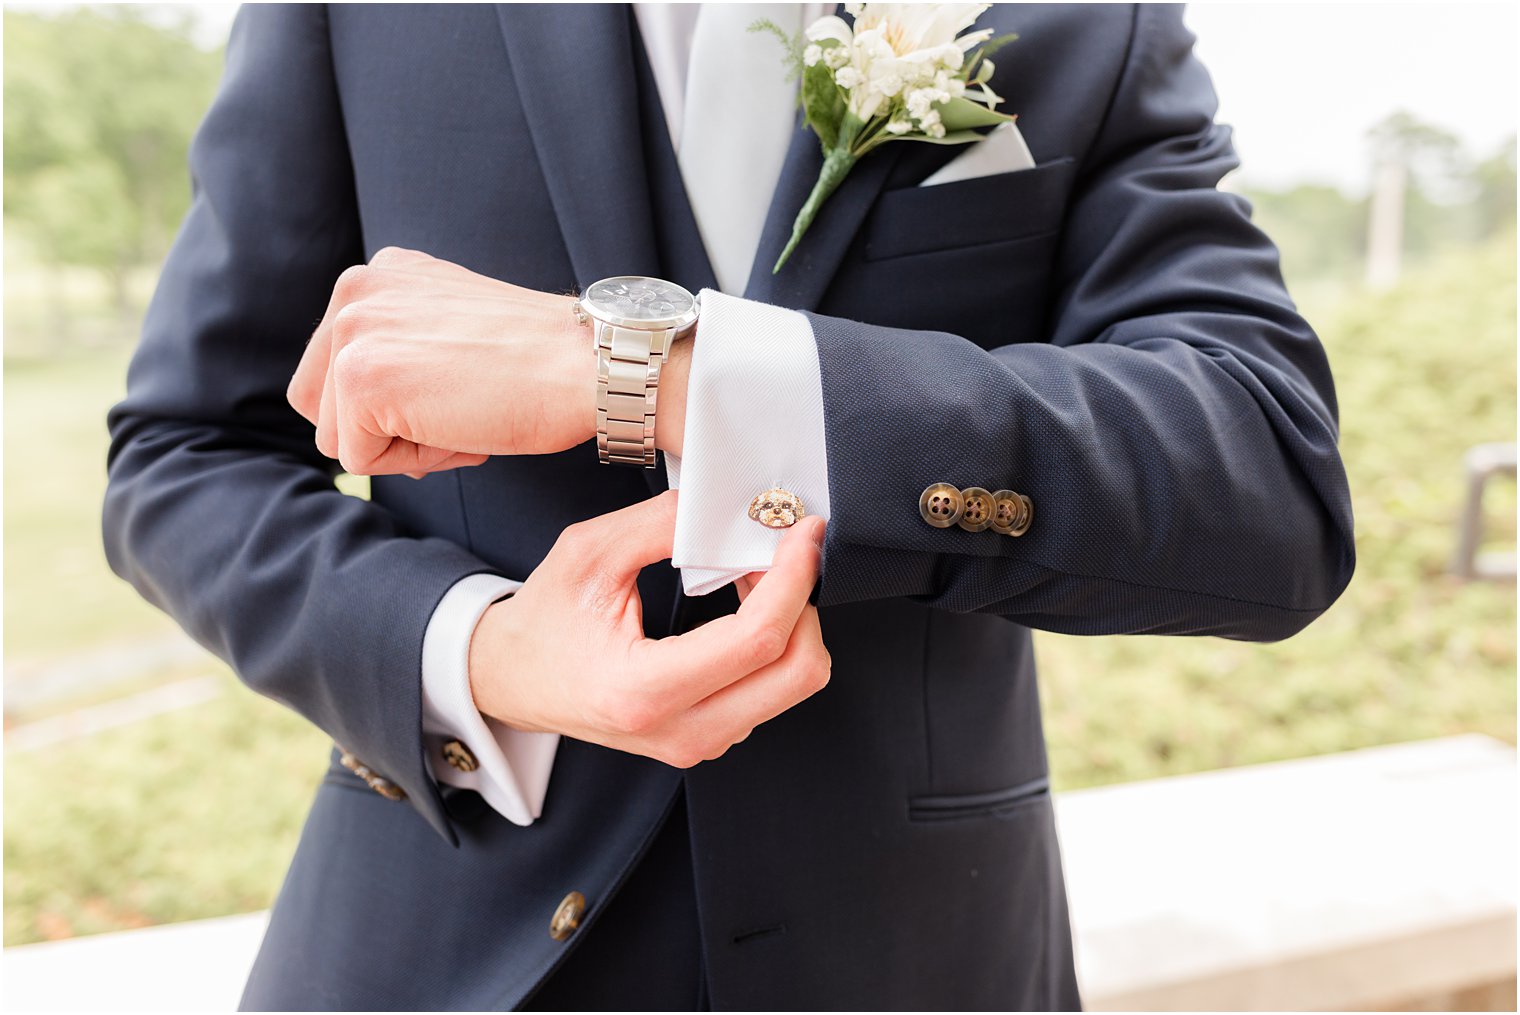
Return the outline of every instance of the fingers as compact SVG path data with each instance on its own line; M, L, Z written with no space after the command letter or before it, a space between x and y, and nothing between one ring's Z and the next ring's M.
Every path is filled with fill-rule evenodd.
M554 549L567 555L572 566L582 575L593 572L613 584L630 585L644 567L670 557L672 553L678 494L673 490L668 490L652 498L571 526L562 533Z
M801 612L786 651L777 661L729 685L692 706L682 720L692 753L705 760L718 756L734 744L745 739L754 728L778 716L824 688L830 679L831 659L823 643L817 608L808 606Z
M332 322L336 315L352 298L362 276L362 267L348 268L339 278L322 318L309 341L287 390L287 397L291 405L313 425L318 424L321 400L331 361Z
M655 691L674 708L686 708L739 679L779 660L785 652L817 579L824 524L822 518L806 518L786 533L777 548L771 569L754 582L736 614L716 619L680 636L640 643L634 651L643 657L641 669L655 675Z

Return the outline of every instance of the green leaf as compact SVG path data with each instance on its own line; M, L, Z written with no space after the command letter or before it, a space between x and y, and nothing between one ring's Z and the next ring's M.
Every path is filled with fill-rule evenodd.
M824 63L820 62L811 67L805 68L802 79L801 94L806 120L818 136L825 151L831 150L837 147L841 124L846 111L846 103L841 90L835 82L832 72Z
M980 141L985 139L985 135L973 130L959 130L957 131L948 131L944 137L937 138L922 134L890 135L881 138L879 143L884 143L888 141L916 141L944 145L962 144Z
M938 109L947 132L953 132L997 125L1015 120L1014 115L999 113L982 104L964 97L957 97L939 105Z
M991 38L974 52L966 62L967 78L974 81L979 73L981 61L991 56L1006 45L1015 41L1020 37L1015 33L1009 33L1004 35Z

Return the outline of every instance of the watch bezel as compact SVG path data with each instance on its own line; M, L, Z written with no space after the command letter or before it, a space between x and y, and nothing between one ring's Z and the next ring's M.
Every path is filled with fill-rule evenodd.
M653 276L625 276L608 276L586 287L578 302L579 307L587 316L616 327L645 331L684 330L696 321L700 310L699 298L679 284ZM690 300L691 305L686 312L666 318L652 319L631 319L608 309L591 296L598 286L623 280L656 281L676 289Z

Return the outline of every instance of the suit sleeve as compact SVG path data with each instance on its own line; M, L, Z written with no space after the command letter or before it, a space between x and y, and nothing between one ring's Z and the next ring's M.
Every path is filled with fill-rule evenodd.
M109 484L104 507L104 539L111 566L202 644L229 663L248 686L303 713L373 771L395 783L442 835L454 841L436 785L428 774L422 739L420 669L424 633L435 606L457 581L488 566L451 541L411 536L385 509L337 491L333 464L316 453L311 426L287 405L284 390L341 270L364 259L349 159L334 78L324 9L305 5L247 5L234 26L222 86L191 147L193 202L162 273L129 374L127 396L110 414Z
M1082 163L1058 256L1050 342L985 349L952 334L902 331L813 315L822 378L832 512L819 595L822 605L907 595L947 610L997 613L1031 626L1068 633L1208 634L1255 641L1287 638L1327 608L1349 581L1354 564L1351 504L1337 445L1336 401L1326 352L1285 291L1274 246L1251 222L1247 203L1215 186L1237 164L1228 129L1215 124L1213 90L1174 5L1140 5L1127 61L1103 127ZM1021 538L930 527L916 510L920 491L937 481L1025 492L1034 502L1033 526Z

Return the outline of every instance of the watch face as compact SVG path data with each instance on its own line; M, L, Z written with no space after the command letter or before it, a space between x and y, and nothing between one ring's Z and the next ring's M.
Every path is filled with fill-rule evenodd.
M695 318L696 300L686 289L667 281L644 276L617 276L593 283L581 298L582 307L592 316L619 326L652 329L683 326Z

